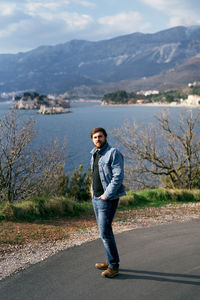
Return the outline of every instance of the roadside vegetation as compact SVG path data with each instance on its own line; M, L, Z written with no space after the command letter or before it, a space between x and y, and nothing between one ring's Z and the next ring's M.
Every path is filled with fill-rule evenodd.
M90 196L91 172L83 172L83 166L76 168L70 177L64 172L65 156L65 145L59 145L58 141L51 142L48 146L33 147L36 132L33 120L22 122L18 113L11 111L11 113L0 120L0 248L10 245L22 244L27 241L40 240L56 240L66 238L71 230L82 232L89 226L94 223L94 215ZM160 207L168 204L176 206L185 203L195 203L200 201L200 127L200 111L186 112L177 120L171 120L170 116L165 112L156 117L157 123L154 127L148 124L148 128L128 123L121 128L115 130L114 134L124 148L124 153L129 164L126 168L126 179L127 195L120 199L118 213L121 213L120 218L128 211L141 211L149 207Z
M72 198L61 196L63 197L47 197L33 198L29 200L25 200L18 202L12 204L8 202L1 203L0 208L0 220L23 222L34 222L37 220L48 220L69 217L93 217L94 215L91 201L77 201ZM200 190L190 190L168 189L158 188L160 189L145 190L135 193L128 190L127 195L120 198L119 206L119 210L136 209L148 207L156 207L171 204L175 205L192 202L196 202L200 201Z
M14 247L20 247L26 244L34 242L46 243L47 241L54 242L69 238L71 234L81 234L85 232L92 226L96 224L91 201L76 201L67 197L57 197L47 198L35 198L31 200L24 200L18 203L11 204L1 203L0 208L0 253L2 255ZM145 216L155 218L159 213L158 209L162 208L168 205L172 208L171 215L177 207L183 213L191 209L195 212L195 208L186 206L200 201L200 190L194 190L154 189L140 191L136 193L128 191L126 196L120 197L119 207L115 219L116 222L124 222L139 216ZM169 209L167 209L167 214L171 214ZM196 211L199 211L197 206Z

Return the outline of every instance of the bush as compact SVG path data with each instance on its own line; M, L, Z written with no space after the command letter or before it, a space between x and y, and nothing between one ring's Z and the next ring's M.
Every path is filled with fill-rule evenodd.
M68 199L64 197L47 198L39 197L41 198L36 198L29 200L25 200L11 205L8 201L3 210L3 218L7 220L32 221L39 219L46 219L56 217L74 216L86 210L81 204L77 203L72 199ZM87 206L87 210L88 208L90 206Z
M140 193L134 193L130 191L126 193L128 194L120 198L119 203L119 207L136 206L138 206L145 205L148 201L144 196L139 194Z
M39 208L36 203L30 200L28 201L22 201L13 205L14 215L14 219L17 220L30 221L34 220L38 218L40 218L40 213Z
M173 119L168 111L164 111L155 117L156 122L147 126L126 121L122 127L114 130L113 134L122 145L124 150L124 154L127 158L126 177L130 189L139 190L143 188L152 188L164 185L165 188L182 189L196 189L200 188L200 145L199 141L200 135L200 109L194 111L186 110L180 114L178 119Z
M90 170L87 174L86 172L82 173L83 165L80 165L79 169L75 168L75 170L73 173L71 178L70 179L70 185L67 194L68 194L70 198L74 198L76 202L77 201L87 201L91 198L90 191L91 179L91 175Z
M65 144L61 146L56 139L45 146L41 145L37 148L33 147L33 143L36 136L35 120L29 118L27 121L23 121L20 114L13 110L11 112L0 119L0 169L1 173L0 180L0 202L7 201L13 203L22 199L26 199L31 196L36 196L50 193L54 195L58 190L61 194L63 192L61 188L66 179L62 177L65 160ZM57 181L60 177L61 182Z
M28 200L24 200L20 202L14 204L8 203L1 203L0 208L0 219L20 221L33 221L37 219L45 219L70 216L71 217L78 216L83 213L89 215L93 214L92 202L87 202L84 201L80 202L73 198L61 197L56 197L39 197ZM128 190L127 195L120 198L119 203L119 208L124 209L136 207L155 206L162 205L168 203L178 203L195 202L200 201L200 190L174 190L156 189L154 190L143 190L137 193L134 193Z
M5 206L2 210L2 215L5 219L6 220L13 220L14 218L14 212L13 205L9 202L8 201L5 205Z
M193 202L200 201L200 191L198 190L181 190L175 189L177 190L170 190L171 200L174 202Z
M137 193L142 196L148 200L149 201L162 201L164 202L173 200L172 199L172 197L169 191L170 190L163 189L159 188L161 189L144 190Z
M135 193L129 191L126 196L121 197L119 203L119 207L121 208L130 206L135 207L141 206L162 205L162 203L185 202L183 203L190 202L195 202L200 201L200 190L181 190L177 189L175 190L171 189L171 190L160 188L159 189L145 190Z

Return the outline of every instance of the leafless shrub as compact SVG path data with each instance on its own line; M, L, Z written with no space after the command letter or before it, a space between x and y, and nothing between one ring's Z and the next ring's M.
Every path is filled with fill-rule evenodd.
M36 149L33 148L32 142L36 136L35 122L32 118L26 121L22 121L21 116L13 110L8 114L3 117L0 121L0 200L6 200L10 202L26 198L33 195L50 194L56 194L57 192L59 179L63 176L63 170L65 159L64 151L65 149L65 145L60 147L57 140L53 141L45 147L41 146Z
M199 124L200 110L196 110L195 112L187 111L181 113L178 120L171 120L169 112L163 111L159 116L155 117L157 122L156 124L141 125L131 124L128 120L121 129L115 129L113 134L125 148L128 165L126 168L126 175L127 185L133 189L149 188L161 185L172 188L184 188L188 189L200 187L200 131Z

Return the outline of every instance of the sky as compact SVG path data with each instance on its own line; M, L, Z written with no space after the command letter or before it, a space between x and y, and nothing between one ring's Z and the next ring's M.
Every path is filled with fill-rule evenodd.
M52 45L61 44L74 39L97 41L137 32L148 33L153 33L173 27L178 26L187 26L200 25L200 0L42 0L0 0L0 53L12 53L25 52L43 45Z

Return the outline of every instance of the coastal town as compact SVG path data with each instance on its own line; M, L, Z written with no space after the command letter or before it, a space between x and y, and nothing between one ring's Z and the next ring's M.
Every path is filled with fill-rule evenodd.
M182 99L182 98L178 101L173 101L169 103L167 103L171 106L181 105L184 106L199 106L200 104L200 96L198 95L188 95L189 96L185 99ZM138 99L137 101L136 99L136 104L147 104L152 103L145 99ZM166 104L166 102L163 103L159 102L154 102L154 104ZM155 91L149 91L148 91L149 95L151 95L150 93L152 92L152 96Z
M127 92L124 90L122 90L110 93L104 95L102 102L103 105L125 104L132 105L157 105L180 106L193 106L198 107L200 104L200 82L194 82L192 83L188 83L188 86L186 88L178 90L171 90L162 92L158 90L143 90L136 92Z

